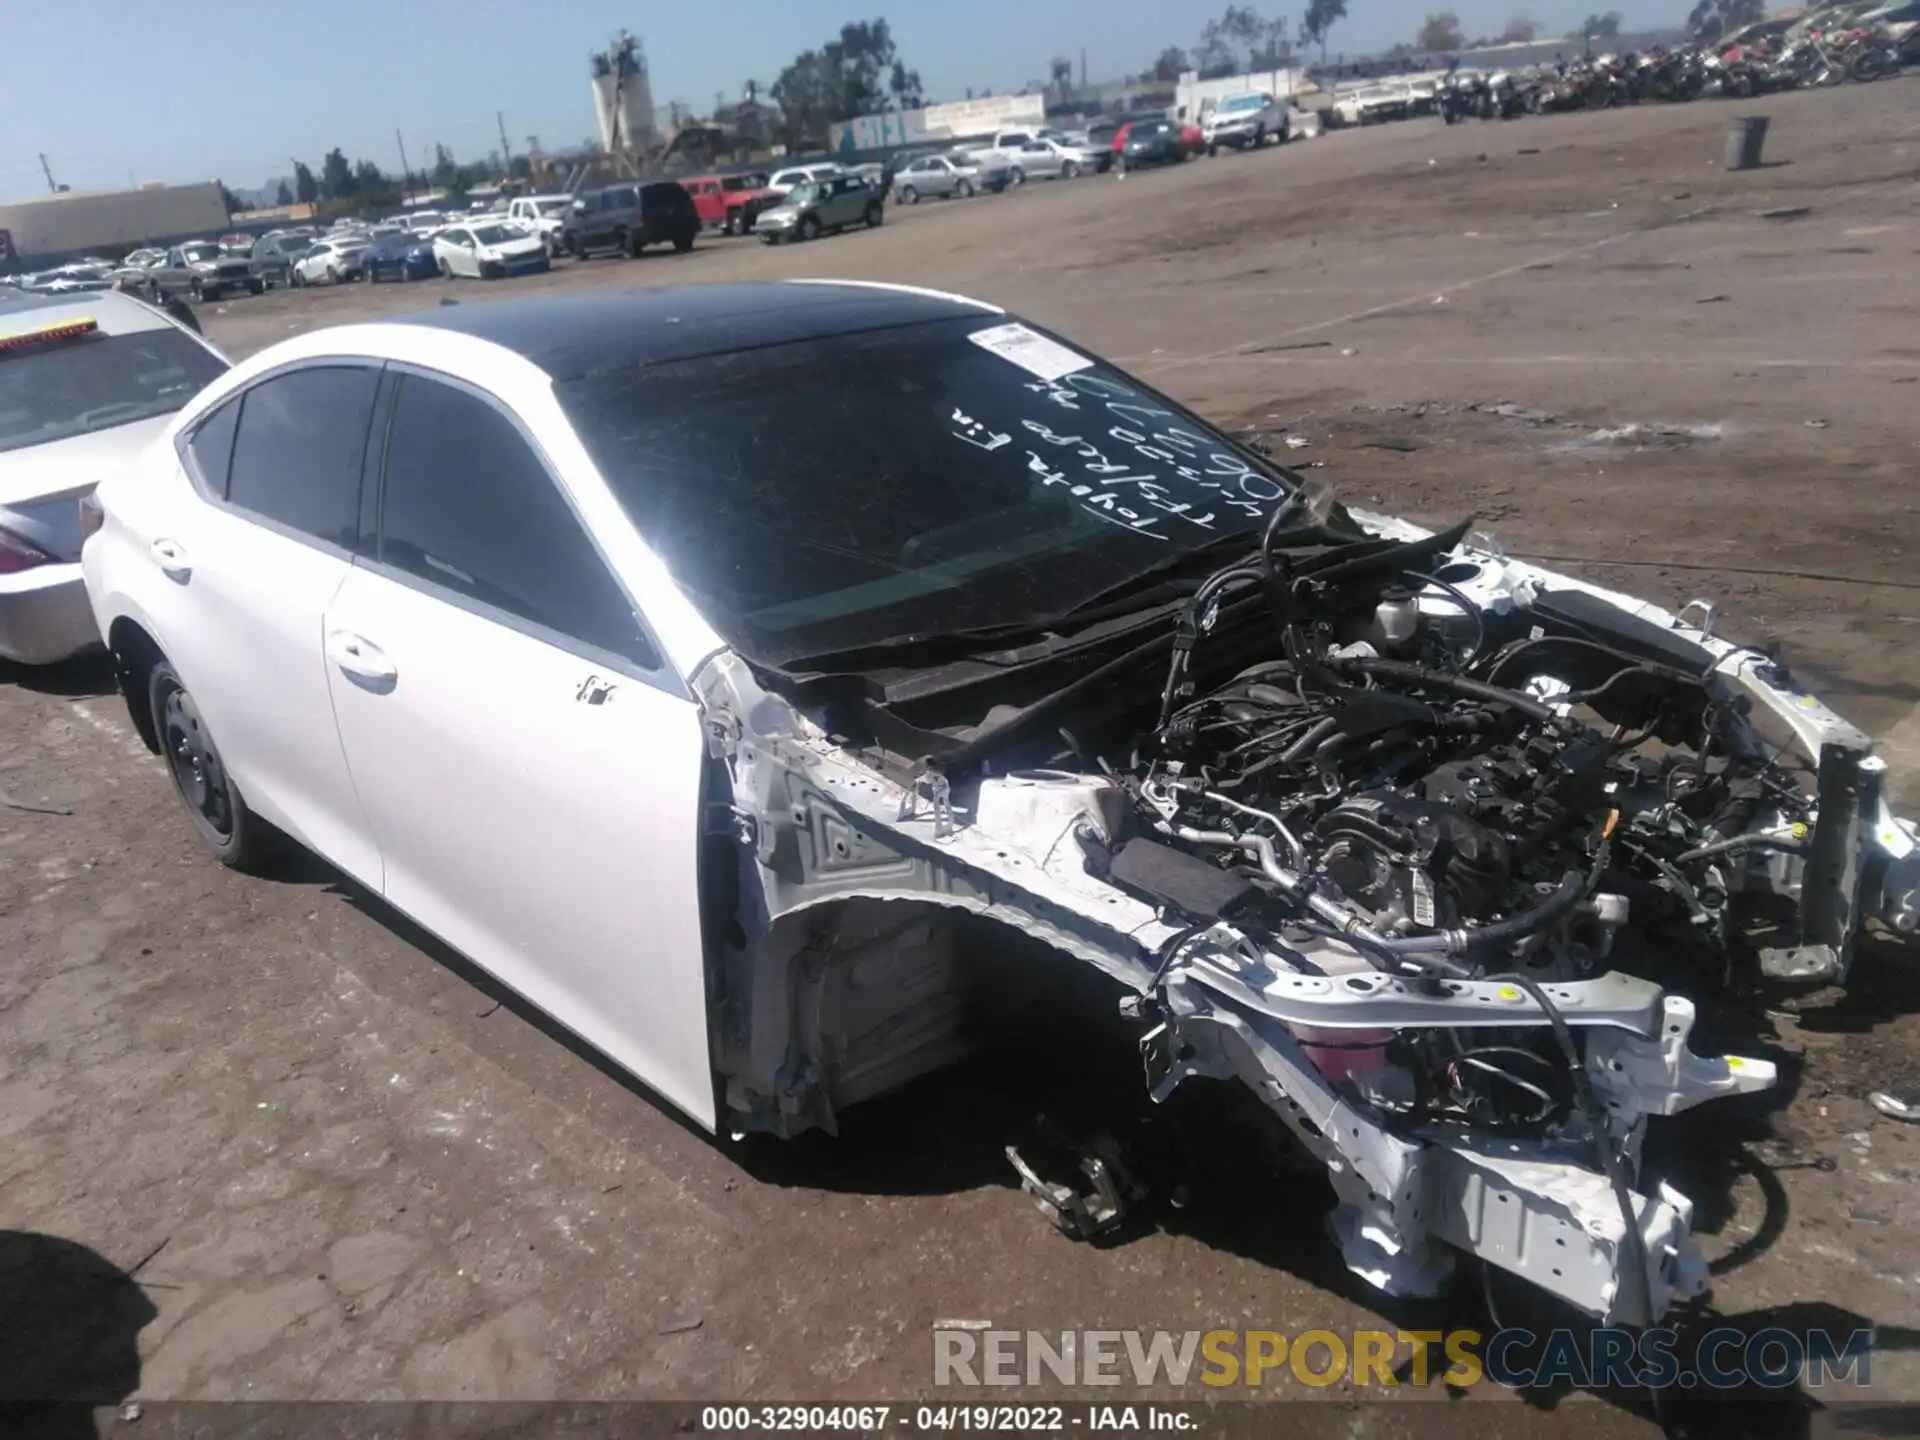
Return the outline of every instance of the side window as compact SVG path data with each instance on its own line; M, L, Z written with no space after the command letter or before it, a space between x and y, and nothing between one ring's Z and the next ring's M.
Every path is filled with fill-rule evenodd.
M197 425L186 441L184 449L191 468L209 492L223 499L227 496L229 470L241 405L237 399L221 406Z
M248 390L242 400L227 489L228 502L312 537L350 550L356 542L362 462L380 371L370 366L323 366L294 371L271 378Z
M411 375L402 379L389 430L380 518L380 561L565 636L649 666L657 665L628 601L542 462L510 420L479 397L445 384Z

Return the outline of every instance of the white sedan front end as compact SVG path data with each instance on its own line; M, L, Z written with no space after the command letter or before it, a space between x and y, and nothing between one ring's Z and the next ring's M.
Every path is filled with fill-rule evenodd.
M124 295L105 293L69 297L21 296L0 300L0 659L26 665L47 665L66 659L100 640L78 564L83 534L79 504L102 478L125 466L162 434L175 411L228 366L219 353L154 308Z
M434 240L435 258L443 275L490 279L545 272L550 268L550 252L544 239L517 224L494 222L483 225L450 227L437 233Z

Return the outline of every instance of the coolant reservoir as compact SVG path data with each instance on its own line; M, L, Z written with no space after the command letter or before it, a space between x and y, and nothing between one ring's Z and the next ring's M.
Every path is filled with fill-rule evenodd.
M1374 616L1381 637L1389 647L1402 647L1414 639L1418 631L1420 622L1420 609L1417 599L1411 591L1395 584L1383 590Z

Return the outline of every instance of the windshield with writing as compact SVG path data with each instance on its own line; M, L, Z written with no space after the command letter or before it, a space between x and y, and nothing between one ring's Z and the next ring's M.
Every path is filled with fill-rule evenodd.
M768 663L899 638L1024 623L1059 614L1177 553L1244 531L1252 544L1266 514L1290 489L1281 475L1163 396L1025 327L994 317L965 317L588 376L555 386L562 404L632 521L716 628L745 654Z
M177 411L185 402L224 371L223 361L176 329L170 327L117 336L99 335L32 346L0 356L0 452L41 445Z

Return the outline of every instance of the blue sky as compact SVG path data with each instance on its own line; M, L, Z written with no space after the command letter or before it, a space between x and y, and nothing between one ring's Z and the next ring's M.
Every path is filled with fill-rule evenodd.
M834 35L845 20L885 15L907 62L920 70L932 99L958 98L968 86L1006 91L1045 74L1051 55L1086 53L1093 79L1144 68L1168 44L1192 45L1204 20L1226 4L1197 0L733 0L659 6L635 0L578 0L560 7L513 0L193 0L177 13L128 0L98 0L86 6L19 3L0 32L0 199L45 192L37 154L45 152L58 180L77 189L216 178L243 189L288 171L295 156L315 166L333 145L397 171L396 128L416 166L438 140L466 160L498 147L494 111L502 111L516 152L532 133L550 148L576 143L595 132L585 57L624 24L647 46L657 103L679 99L706 110L719 90L734 96L749 76L768 85L793 55ZM1631 23L1684 13L1685 1L1350 0L1351 15L1333 34L1330 49L1359 52L1410 39L1427 11L1453 8L1469 31L1497 29L1519 11L1562 33L1589 10L1620 7ZM1300 15L1305 0L1268 0L1261 13Z

